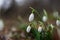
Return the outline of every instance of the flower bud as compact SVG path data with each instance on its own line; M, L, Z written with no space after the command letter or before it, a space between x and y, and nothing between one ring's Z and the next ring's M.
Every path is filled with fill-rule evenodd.
M29 33L31 29L30 25L29 25L26 30L27 32L28 33Z
M46 22L47 20L47 16L43 16L43 19L42 17L43 22Z
M39 26L38 28L38 32L41 32L43 28Z
M34 19L34 14L32 12L29 17L29 22L33 21Z

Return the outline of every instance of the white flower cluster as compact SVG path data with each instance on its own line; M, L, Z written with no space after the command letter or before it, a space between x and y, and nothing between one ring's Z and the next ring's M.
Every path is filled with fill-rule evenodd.
M34 14L32 12L29 17L29 22L32 22L34 19ZM31 28L31 26L29 25L26 30L28 34L30 32Z
M29 22L32 22L34 19L34 14L32 12L29 17ZM28 34L30 32L31 28L31 26L29 25L26 30ZM43 28L39 26L38 28L38 32L41 32Z

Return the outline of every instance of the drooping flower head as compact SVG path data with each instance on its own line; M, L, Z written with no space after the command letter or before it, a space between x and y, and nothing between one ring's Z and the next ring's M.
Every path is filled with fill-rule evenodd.
M29 25L26 30L28 34L30 32L31 28L31 26Z
M41 32L43 28L39 26L38 28L38 32Z
M29 22L32 22L34 19L34 14L32 12L29 17Z
M45 22L46 22L48 18L46 10L45 9L43 10L44 14L42 18L42 21Z
M47 16L43 16L43 19L42 17L43 22L46 22L47 20Z

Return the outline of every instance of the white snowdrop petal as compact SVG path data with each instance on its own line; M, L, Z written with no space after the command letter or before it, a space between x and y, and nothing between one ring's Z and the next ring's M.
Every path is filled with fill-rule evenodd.
M33 21L34 19L34 14L32 12L29 17L29 22Z
M27 32L28 33L29 33L31 29L30 25L29 25L26 30Z
M41 32L42 31L42 27L38 27L38 32Z
M59 26L60 25L60 21L58 20L56 20L56 25Z
M4 23L3 20L0 19L0 31L2 31L4 27Z
M0 9L3 5L4 3L4 0L0 0Z
M46 22L47 20L47 16L43 16L43 19L42 17L43 22Z

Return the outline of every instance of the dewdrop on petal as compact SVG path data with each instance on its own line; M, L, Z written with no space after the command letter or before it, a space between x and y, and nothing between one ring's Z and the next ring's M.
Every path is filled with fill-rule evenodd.
M29 22L33 21L34 19L34 14L32 12L29 17Z
M46 22L47 20L47 16L43 16L43 19L42 17L43 22Z
M41 32L43 28L39 26L38 28L38 32Z
M58 20L56 20L56 25L59 26L60 26L60 21Z
M28 33L29 33L31 29L30 25L29 25L26 30L27 32Z
M0 31L2 31L4 27L4 23L2 19L0 19Z

